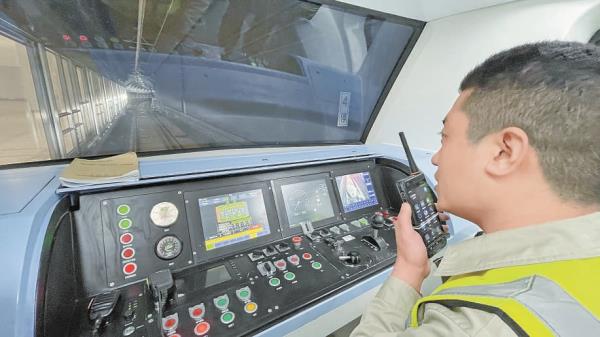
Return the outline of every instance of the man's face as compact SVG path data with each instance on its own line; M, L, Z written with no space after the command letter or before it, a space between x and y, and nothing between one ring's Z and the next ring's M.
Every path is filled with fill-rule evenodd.
M436 191L438 195L438 209L447 211L472 221L475 220L478 212L474 209L481 206L479 198L481 192L477 187L483 172L482 156L478 155L478 145L470 142L468 138L468 119L463 109L464 104L471 92L467 90L461 93L444 120L444 124L441 134L441 146L437 153L432 157L432 163L439 168L435 175L437 182Z

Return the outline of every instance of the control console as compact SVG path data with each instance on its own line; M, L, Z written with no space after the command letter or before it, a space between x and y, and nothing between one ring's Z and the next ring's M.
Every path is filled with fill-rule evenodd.
M65 335L74 336L95 334L100 336L241 336L253 334L344 288L361 279L390 266L395 258L394 222L400 199L394 183L406 177L400 166L388 161L367 161L318 166L249 175L81 195L80 209L74 212L74 260L78 262L82 292L76 300L76 316ZM105 311L92 312L97 306Z

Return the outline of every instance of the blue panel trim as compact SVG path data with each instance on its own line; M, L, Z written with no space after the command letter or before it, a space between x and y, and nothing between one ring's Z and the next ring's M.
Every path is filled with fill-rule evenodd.
M0 217L0 230L3 234L0 238L0 256L9 257L1 260L0 269L5 277L0 277L0 323L0 336L34 337L35 322L36 290L40 261L41 252L44 238L52 212L59 200L59 196L54 193L59 184L57 179L53 179L20 213Z
M170 182L181 180L203 178L239 173L259 172L276 168L289 168L313 164L319 164L332 163L349 160L365 159L373 155L365 146L345 146L326 150L298 150L281 153L270 153L236 156L227 156L192 158L174 159L140 160L140 173L142 180L138 181L109 184L92 185L68 188L63 187L58 189L56 193L85 192L104 190L120 187L135 186L147 184Z
M36 168L15 169L11 169L0 171L0 205L0 215L5 215L19 212L50 182L57 172L47 167L34 167Z

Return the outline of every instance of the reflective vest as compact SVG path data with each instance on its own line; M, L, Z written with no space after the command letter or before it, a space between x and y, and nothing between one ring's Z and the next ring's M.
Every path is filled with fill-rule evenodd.
M423 305L427 303L437 303L450 308L457 307L465 307L483 310L498 315L519 336L558 336L569 337L600 336L600 257L586 259L570 260L500 268L454 276L435 290L432 295L424 297L417 302L412 310L409 323L412 328L420 325L423 317Z

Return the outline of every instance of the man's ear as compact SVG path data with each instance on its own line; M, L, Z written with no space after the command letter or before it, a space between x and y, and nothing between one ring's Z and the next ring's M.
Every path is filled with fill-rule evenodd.
M485 168L487 173L496 176L504 176L513 172L521 166L526 159L526 157L530 150L530 146L527 134L521 129L517 127L509 127L490 135L490 148L492 152L489 160Z

